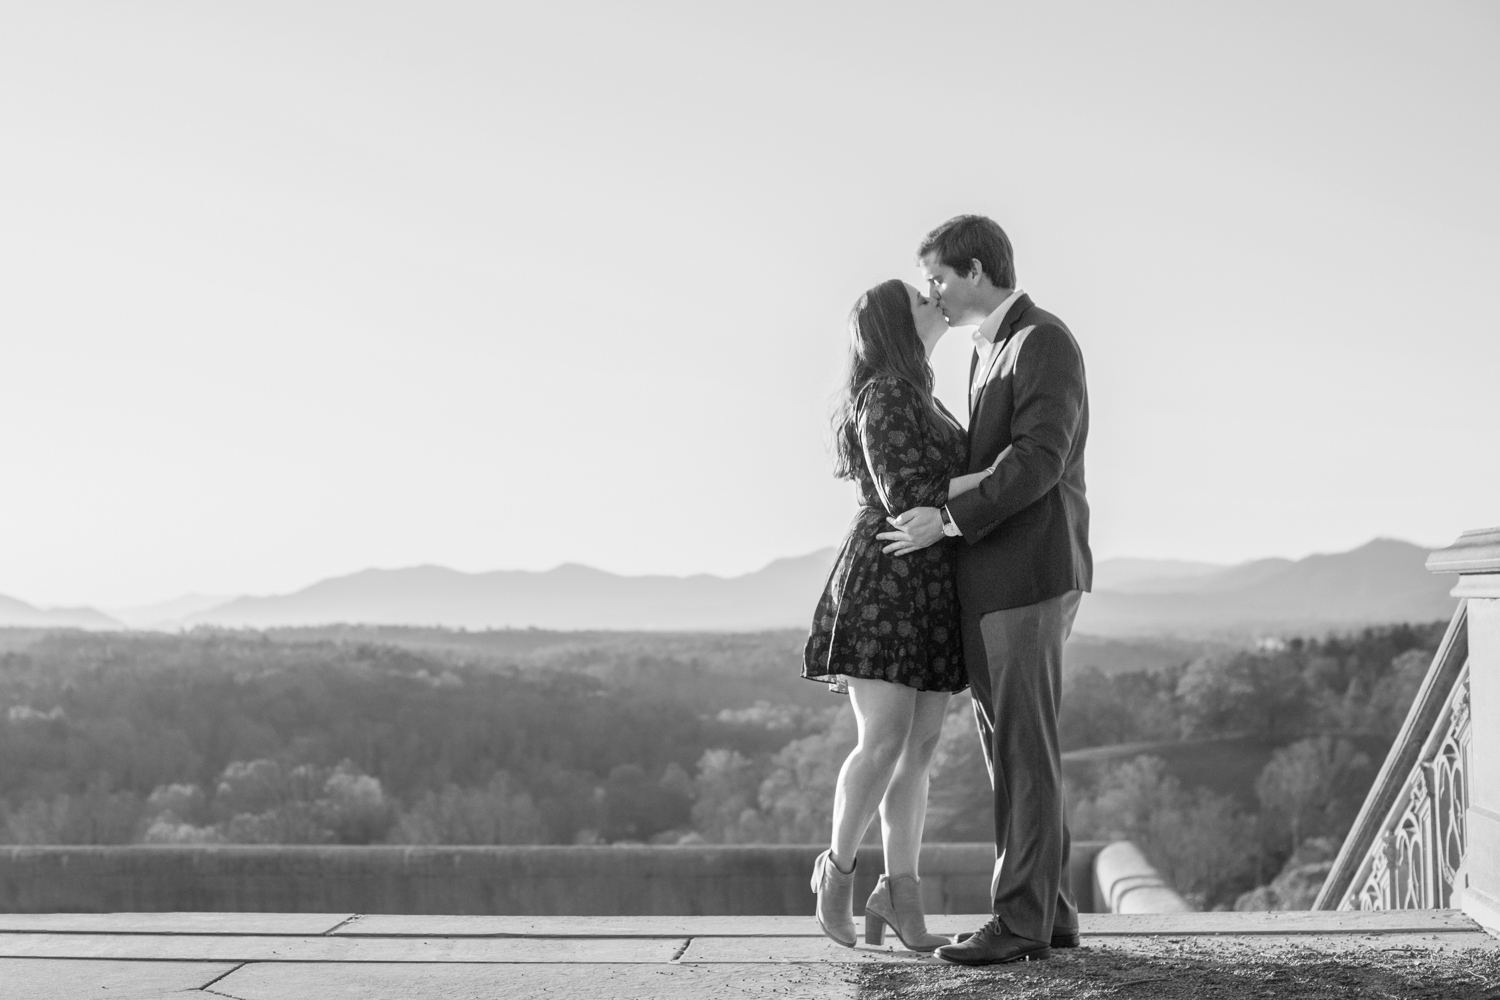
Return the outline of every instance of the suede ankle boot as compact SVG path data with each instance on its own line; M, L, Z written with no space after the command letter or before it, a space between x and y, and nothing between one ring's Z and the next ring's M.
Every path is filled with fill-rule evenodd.
M919 952L931 952L938 947L950 944L952 939L927 933L922 905L919 880L911 875L887 876L882 874L865 907L865 944L876 945L882 944L885 926L889 926L908 950Z
M818 856L812 873L811 888L817 894L816 915L821 928L828 937L843 946L853 948L857 938L852 912L854 876L853 868L847 873L840 871L834 862L830 848Z

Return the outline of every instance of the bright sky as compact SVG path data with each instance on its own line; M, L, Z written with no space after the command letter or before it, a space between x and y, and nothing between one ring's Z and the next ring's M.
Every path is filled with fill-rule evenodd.
M438 563L469 571L584 563L623 573L737 573L838 542L854 507L850 487L830 478L826 426L852 300L885 277L917 278L912 251L925 230L960 211L992 214L1013 237L1022 286L1071 325L1085 352L1093 404L1088 470L1095 554L1229 560L1347 549L1382 534L1440 546L1465 529L1500 522L1500 3L764 3L74 3L50 1L0 7L0 411L6 474L0 496L0 593L41 604L141 604L186 592L275 593L364 567ZM961 401L968 340L959 330L934 357L944 397Z

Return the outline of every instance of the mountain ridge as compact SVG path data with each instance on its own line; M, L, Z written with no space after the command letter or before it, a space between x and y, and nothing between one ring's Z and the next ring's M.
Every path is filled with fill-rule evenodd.
M96 629L122 629L126 626L118 620L92 607L61 607L42 609L12 597L0 595L0 627L54 627Z
M747 631L807 627L837 550L826 548L805 555L774 560L755 572L727 578L710 574L625 576L577 563L564 563L545 571L499 570L467 573L432 563L392 569L369 568L321 580L288 594L215 599L193 595L149 609L200 606L174 620L145 622L146 614L112 617L90 608L44 610L0 595L0 626L75 627L96 629L222 627L259 629L332 625L413 626L472 629L533 628L569 631ZM1395 539L1376 539L1347 552L1312 555L1299 560L1265 558L1232 565L1144 559L1102 560L1095 575L1100 586L1082 603L1075 629L1080 634L1123 637L1154 635L1220 637L1305 633L1449 617L1456 603L1448 593L1454 581L1425 571L1428 549Z
M728 578L699 573L692 576L621 576L573 562L544 571L501 570L471 573L431 565L394 569L368 569L320 581L291 594L265 597L243 597L184 618L183 625L205 624L250 627L318 625L340 622L385 625L434 625L447 627L729 631L746 631L806 624L835 550L825 549L802 556L775 560L753 573Z
M1380 538L1343 553L1311 555L1300 560L1259 559L1201 578L1189 589L1166 592L1096 592L1083 602L1075 627L1082 632L1112 635L1171 634L1223 634L1229 632L1292 632L1309 629L1445 619L1451 616L1457 601L1449 595L1455 579L1429 573L1424 566L1429 550L1400 540Z

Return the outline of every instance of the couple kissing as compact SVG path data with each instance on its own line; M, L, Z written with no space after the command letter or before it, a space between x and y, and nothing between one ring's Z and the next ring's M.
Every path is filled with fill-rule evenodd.
M1077 341L1059 318L1037 307L1017 284L1011 242L998 224L982 215L950 219L929 233L917 249L926 291L894 278L862 294L850 314L848 365L833 423L836 476L854 481L860 505L818 602L804 655L803 675L851 697L859 742L842 765L835 791L830 847L817 858L812 879L818 923L830 938L850 948L856 944L852 897L858 846L879 811L886 869L865 905L866 942L879 945L888 926L907 948L967 966L1046 958L1052 948L1078 945L1078 915L1067 878L1069 846L1057 729L1063 645L1093 574L1083 467L1089 412L1084 365ZM996 855L990 921L955 941L926 932L918 868L930 769L950 695L969 689L990 778ZM974 327L966 427L933 395L932 351L951 326Z

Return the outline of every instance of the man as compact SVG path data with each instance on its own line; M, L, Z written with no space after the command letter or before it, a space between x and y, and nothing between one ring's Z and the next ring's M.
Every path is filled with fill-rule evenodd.
M919 247L920 264L931 291L952 326L977 325L971 369L968 472L997 467L976 489L951 499L944 509L916 508L893 520L887 552L914 551L949 535L961 537L957 579L968 674L993 788L997 861L992 886L994 917L976 933L936 951L945 960L974 966L1048 957L1051 947L1077 946L1077 913L1067 879L1070 840L1066 820L1057 729L1063 644L1070 632L1081 595L1091 587L1092 571L1084 477L1088 408L1084 366L1078 344L1060 319L1040 309L1017 287L1011 244L1000 226L984 216L959 216L931 231Z

